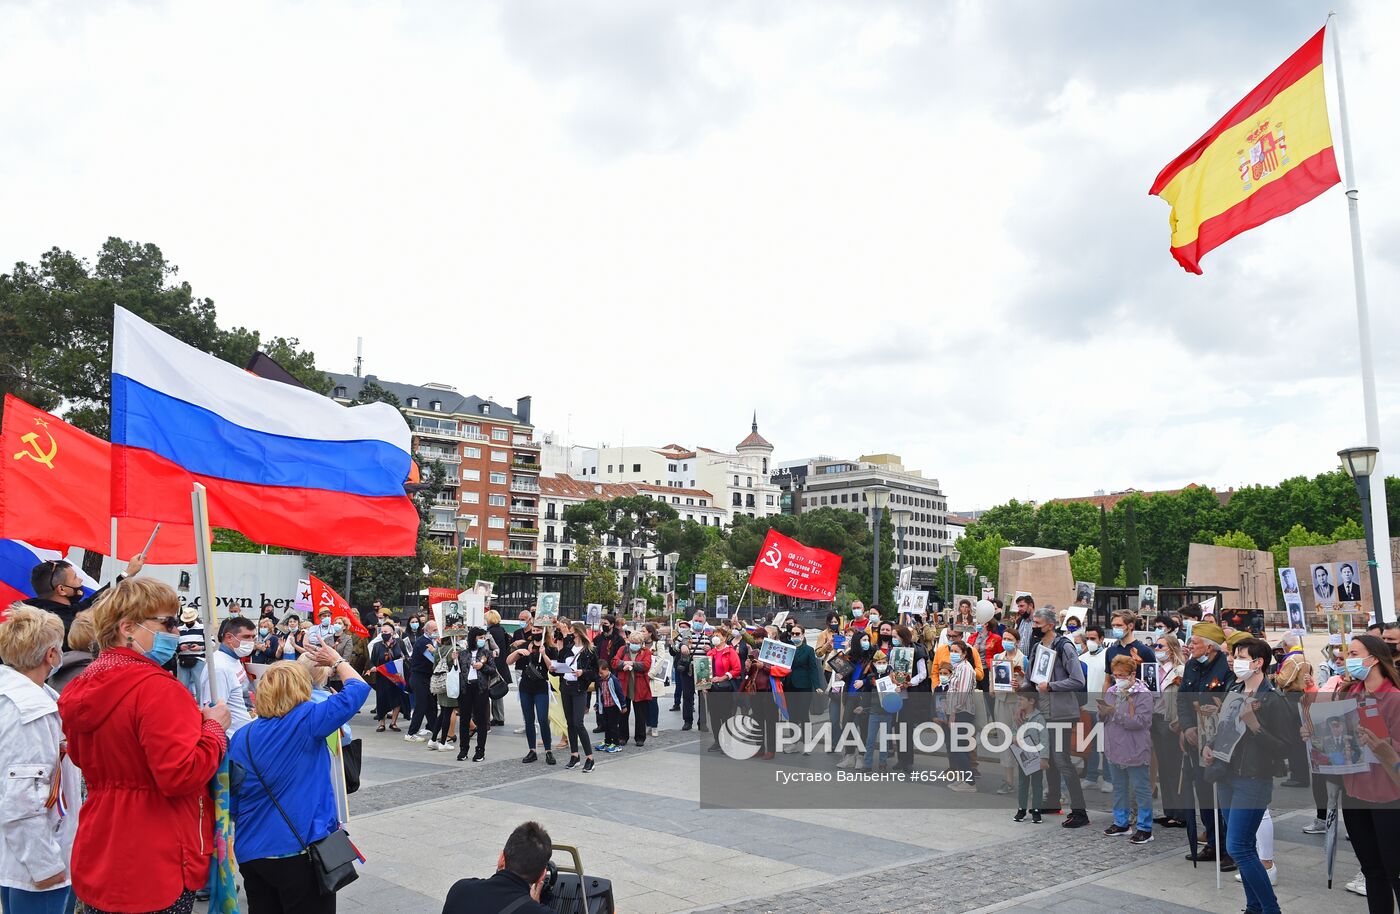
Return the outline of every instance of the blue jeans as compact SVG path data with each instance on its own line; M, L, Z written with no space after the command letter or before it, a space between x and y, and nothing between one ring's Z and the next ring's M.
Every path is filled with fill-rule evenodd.
M1257 855L1256 834L1272 795L1272 780L1237 777L1229 777L1218 785L1222 815L1228 813L1226 828L1226 850L1237 863L1245 894L1247 909L1265 914L1279 914L1280 908L1266 871Z
M548 711L549 705L549 694L547 690L535 694L522 691L518 692L522 710L528 745L532 752L536 746L536 726L538 725L544 749L551 749L552 745Z
M1099 779L1101 764L1106 780L1113 781L1109 765L1105 759L1101 760L1101 750L1097 749L1086 754L1084 780L1091 785ZM1090 717L1090 727L1097 722L1098 716L1096 711L1085 709Z
M0 887L0 909L5 914L72 914L75 906L75 896L68 885L63 887L42 891L30 891L16 888Z
M1135 826L1138 831L1150 833L1153 827L1152 785L1150 779L1150 765L1126 766L1110 764L1108 769L1113 788L1113 819L1116 826L1125 827L1129 824L1130 794L1137 807L1137 815Z
M949 771L968 771L968 779L965 783L971 783L972 765L971 752L954 751L949 749ZM954 722L958 723L975 724L975 713L970 711L960 711L955 714ZM948 736L952 739L951 728Z
M872 767L876 747L883 735L888 732L894 716L881 710L876 710L867 714L866 735L866 748L863 761L864 767L868 769ZM882 745L879 754L879 764L884 765L888 764L890 754Z

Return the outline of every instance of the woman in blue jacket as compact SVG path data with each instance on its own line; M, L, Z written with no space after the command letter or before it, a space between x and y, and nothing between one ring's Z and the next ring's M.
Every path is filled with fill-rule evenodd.
M339 829L327 738L348 722L367 699L370 689L357 672L330 645L322 645L307 652L318 664L340 674L345 689L318 702L312 700L312 682L305 668L296 662L279 661L270 666L258 682L258 718L237 731L230 740L229 755L232 771L231 811L237 834L234 850L245 885L249 914L334 914L335 895L322 896L305 848ZM295 835L283 816L283 810L300 833Z

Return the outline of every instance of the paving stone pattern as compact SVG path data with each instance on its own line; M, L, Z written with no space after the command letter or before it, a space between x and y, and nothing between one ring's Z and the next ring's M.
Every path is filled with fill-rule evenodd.
M1062 830L1057 817L1037 826L1027 824L1024 838L971 850L936 855L914 863L871 871L793 891L695 910L713 914L783 914L798 911L825 914L910 911L967 912L1008 901L1063 883L1178 851L1174 842L1168 850L1155 843L1146 847L1131 847L1123 840L1109 842L1093 827L1076 831ZM1146 914L1145 899L1119 892L1134 902L1127 906L1111 907L1069 908L1051 907L1044 897L1017 911L1110 910ZM1168 914L1195 910L1175 906L1150 909Z
M435 767L438 760L453 767L362 788L349 798L352 818L418 803L439 800L452 795L472 793L509 784L519 784L521 780L561 772L569 757L567 750L555 753L558 766L545 766L542 753L539 761L530 765L521 765L518 740L510 742L508 750L499 748L493 753L491 741L488 737L487 748L488 759L481 762L455 761L455 751L433 753ZM643 748L630 744L623 754L629 758L695 741L694 732L662 731L657 737L649 737ZM504 751L509 751L509 757L490 758ZM612 758L599 754L599 758Z

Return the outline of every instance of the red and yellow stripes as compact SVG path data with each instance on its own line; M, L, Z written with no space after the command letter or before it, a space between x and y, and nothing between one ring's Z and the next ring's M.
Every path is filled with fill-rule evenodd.
M1233 237L1299 207L1339 181L1327 113L1322 62L1324 27L1159 174L1150 191L1171 204L1171 252L1184 269L1199 274L1201 256Z

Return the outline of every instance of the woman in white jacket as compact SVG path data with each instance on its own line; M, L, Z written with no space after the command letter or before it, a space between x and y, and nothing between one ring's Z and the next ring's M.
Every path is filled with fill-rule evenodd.
M0 689L0 896L4 910L57 914L74 910L69 865L81 798L80 774L63 753L63 736L57 706L58 694L46 685L46 678L62 663L64 630L61 618L38 608L14 604L0 625Z

